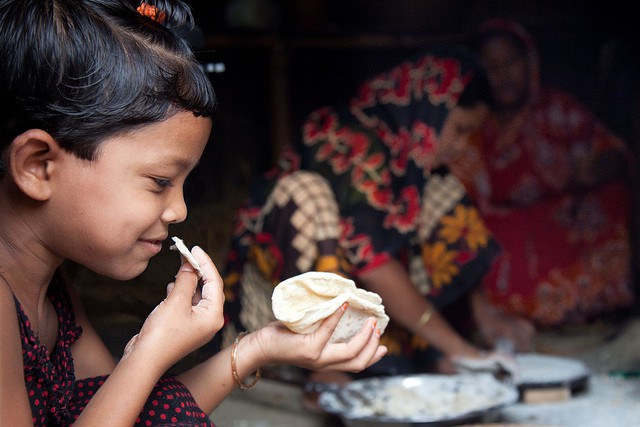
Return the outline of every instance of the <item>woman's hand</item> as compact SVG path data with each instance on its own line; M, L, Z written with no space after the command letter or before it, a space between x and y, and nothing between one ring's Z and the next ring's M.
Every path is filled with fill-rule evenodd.
M488 352L483 352L475 357L460 357L452 359L454 371L458 373L472 372L489 372L494 373L505 372L514 379L518 378L520 374L520 370L516 360L512 354L499 350Z
M316 371L335 370L351 372L358 372L372 365L381 359L387 352L386 347L379 345L379 332L375 318L369 318L358 333L346 343L331 343L329 339L346 309L346 304L321 323L320 327L315 332L308 334L298 334L292 332L279 322L273 322L246 337L240 344L245 344L242 350L253 354L256 359L257 366L277 363L288 364Z
M223 307L224 299L222 279L210 257L200 248L196 246L191 252L201 266L203 273L201 290L197 291L198 278L192 266L185 262L181 266L175 281L169 284L167 297L153 310L144 323L139 334L133 337L126 346L123 358L129 357L132 352L146 351L150 358L167 369L183 357L208 342L223 326Z
M513 344L513 351L520 352L527 352L532 349L536 331L535 325L528 319L507 314L491 304L481 289L472 292L471 301L471 306L480 336L488 346L495 347L500 340L506 340Z

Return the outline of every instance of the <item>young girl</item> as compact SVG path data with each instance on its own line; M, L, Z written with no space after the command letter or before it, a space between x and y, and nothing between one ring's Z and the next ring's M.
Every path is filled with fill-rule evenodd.
M202 153L208 139L215 100L213 91L186 44L170 29L192 22L188 7L178 1L158 1L152 5L116 0L0 0L0 93L1 103L0 213L0 418L5 426L51 426L211 425L207 415L234 389L252 387L262 364L287 363L309 369L359 371L378 361L385 354L373 319L349 343L329 344L329 338L344 310L338 310L314 334L297 336L276 322L248 335L240 334L232 345L191 370L172 378L163 373L181 358L210 340L223 325L223 283L212 261L201 248L192 249L203 270L201 293L194 294L199 279L191 266L184 263L168 288L168 295L147 318L139 334L131 340L117 364L90 325L71 286L62 282L56 270L68 258L106 276L125 280L138 276L162 247L170 224L185 220L187 212L181 187Z

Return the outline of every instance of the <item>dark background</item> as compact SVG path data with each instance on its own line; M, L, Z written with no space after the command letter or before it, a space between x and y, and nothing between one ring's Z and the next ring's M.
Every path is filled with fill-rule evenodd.
M505 1L434 0L205 0L186 2L192 6L199 33L193 35L194 45L203 63L224 64L224 72L210 74L219 99L220 108L214 124L211 143L187 190L188 201L195 204L223 199L230 192L241 191L251 177L270 166L279 147L296 137L302 119L315 107L346 101L359 82L389 67L430 44L451 40L464 40L481 21L494 17L516 18L533 34L540 51L543 83L562 88L574 94L634 147L638 146L638 54L637 23L628 4L621 1L588 1L515 0Z

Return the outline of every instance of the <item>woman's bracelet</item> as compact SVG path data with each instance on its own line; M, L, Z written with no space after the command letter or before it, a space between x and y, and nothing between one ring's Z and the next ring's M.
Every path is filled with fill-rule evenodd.
M432 316L434 312L434 306L431 304L429 304L419 319L416 323L411 330L414 334L418 332L428 323Z
M239 386L239 388L243 390L247 390L253 388L261 377L261 372L260 368L256 371L255 376L253 380L250 384L245 384L240 378L237 369L236 361L238 345L241 339L249 333L245 331L239 334L236 338L232 346L231 355L231 368L233 377L235 381Z

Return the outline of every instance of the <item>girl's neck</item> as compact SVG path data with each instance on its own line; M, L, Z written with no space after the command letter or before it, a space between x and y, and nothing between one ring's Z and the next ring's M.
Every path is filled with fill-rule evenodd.
M5 233L0 233L0 280L3 286L7 286L23 307L33 325L33 329L37 332L39 327L39 319L44 317L49 311L51 303L47 297L47 291L54 274L56 267L47 263L37 255L35 250L19 242L10 241ZM25 243L32 239L24 239Z
M5 285L9 287L11 291L22 307L26 316L29 320L31 329L38 339L41 344L45 345L47 349L51 349L55 346L58 328L57 321L57 316L52 303L47 296L48 284L43 286L25 286L23 281L15 279L15 275L11 275L1 263L0 266L0 277L1 285Z
M14 205L23 206L18 202L11 205L11 200L5 199L0 196L0 216L2 220L0 224L0 273L16 295L22 294L30 299L45 294L54 273L62 261L51 253L36 231L37 227L32 224L37 223L40 219L36 217L32 217L29 212L20 209ZM4 187L0 187L0 191L6 190Z
M16 195L16 190L6 178L0 181L0 247L0 286L7 286L20 303L31 324L31 328L48 348L54 344L57 336L57 318L54 307L47 296L47 292L55 271L62 261L50 252L37 234L38 226L40 219L30 203L26 203Z

